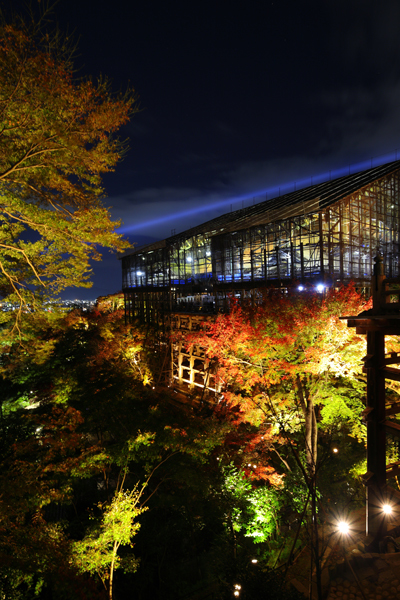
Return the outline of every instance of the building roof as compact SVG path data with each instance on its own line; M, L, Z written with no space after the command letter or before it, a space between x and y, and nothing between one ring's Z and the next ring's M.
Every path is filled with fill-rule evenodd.
M158 242L124 253L124 255L146 252L179 242L190 237L207 233L210 237L224 233L236 231L275 221L281 220L298 215L317 212L339 201L378 180L392 173L400 168L400 160L362 171L336 179L320 183L282 195L242 209L227 213Z

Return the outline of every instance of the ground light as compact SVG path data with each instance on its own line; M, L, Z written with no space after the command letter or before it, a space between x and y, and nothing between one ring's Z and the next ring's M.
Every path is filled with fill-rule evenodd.
M241 588L241 585L237 584L235 584L234 587L234 595L235 597L239 597Z
M344 535L346 535L349 533L350 529L348 523L344 521L340 521L337 526L338 527L338 531Z
M384 504L382 507L383 512L387 515L391 515L393 510L391 505L387 504Z

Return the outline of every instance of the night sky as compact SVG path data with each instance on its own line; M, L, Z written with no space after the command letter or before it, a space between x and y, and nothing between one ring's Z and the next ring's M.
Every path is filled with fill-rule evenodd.
M141 110L121 133L131 141L128 156L105 181L107 196L105 202L115 218L124 221L122 229L137 246L161 239L231 210L277 194L280 186L284 192L310 183L332 171L332 176L345 173L336 170L361 163L360 168L369 168L373 156L376 162L394 159L394 151L400 147L400 4L397 0L295 0L212 2L61 0L54 11L63 29L74 30L79 40L78 74L108 75L117 91L130 83L139 95ZM93 290L72 290L63 297L92 298L121 289L120 262L108 253L101 265L96 264Z

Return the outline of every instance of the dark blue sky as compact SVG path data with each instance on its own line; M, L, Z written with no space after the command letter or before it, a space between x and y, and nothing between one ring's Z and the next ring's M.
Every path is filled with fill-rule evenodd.
M105 202L115 218L124 220L123 229L138 245L168 236L225 212L253 202L254 197L286 185L331 171L393 151L400 145L400 3L396 0L290 0L221 2L189 1L60 0L55 12L63 30L68 26L80 38L77 64L81 74L106 75L113 80L115 89L125 88L129 82L139 95L141 110L121 133L131 141L128 156L105 181L108 196ZM94 286L91 291L72 291L64 296L94 297L119 290L121 283L120 266L116 258L108 255L102 265L95 265Z

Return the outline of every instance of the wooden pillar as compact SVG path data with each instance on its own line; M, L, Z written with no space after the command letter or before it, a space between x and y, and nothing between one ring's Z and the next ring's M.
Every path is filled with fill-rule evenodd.
M324 251L323 230L323 224L322 213L319 213L319 237L320 259L320 273L323 278L325 274L324 269Z
M275 249L276 256L277 270L277 277L280 283L281 276L280 275L280 270L279 253L279 246L276 246Z
M367 475L371 478L367 481L366 526L366 534L381 537L386 534L386 520L382 511L382 506L385 500L386 486L386 435L384 422L385 418L385 375L379 371L384 366L385 356L385 335L380 331L367 331L367 338L367 396L366 412L367 416Z
M304 280L304 245L302 241L300 244L300 254L301 272L301 281L303 284Z

